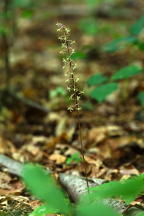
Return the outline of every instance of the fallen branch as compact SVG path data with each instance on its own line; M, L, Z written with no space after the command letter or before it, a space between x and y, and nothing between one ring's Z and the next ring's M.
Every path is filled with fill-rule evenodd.
M65 174L63 173L64 174L59 174L59 181L61 185L66 191L73 202L78 202L79 198L80 200L81 195L87 191L87 187L86 183L85 178L72 175ZM138 207L132 206L128 206L122 201L121 201L114 199L106 199L105 202L114 208L122 214L132 216L135 214L135 216L138 216L139 213L144 211ZM0 164L5 167L6 167L9 173L14 174L20 177L21 177L22 167L23 169L23 164L8 157L4 155L0 154ZM89 182L89 186L91 187L95 187L107 181L105 181L105 180L93 178L89 178L88 180ZM125 212L128 214L124 214Z
M20 95L16 92L12 90L12 88L7 89L7 88L1 91L1 103L5 105L5 104L9 106L12 104L15 104L20 103L31 108L33 108L42 112L46 114L50 112L50 110L49 109L34 101L24 97Z

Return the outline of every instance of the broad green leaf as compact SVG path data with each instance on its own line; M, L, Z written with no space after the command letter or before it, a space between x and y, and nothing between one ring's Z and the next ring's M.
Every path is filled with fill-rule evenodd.
M100 185L100 186L93 188L91 188L91 191L89 199L96 200L102 200L108 198L119 198L123 200L128 204L135 200L144 190L144 174L142 174L136 177L133 177L129 179L120 181L114 181Z
M56 212L63 214L67 214L71 212L71 208L69 200L67 199L66 198L63 192L60 188L56 183L52 177L45 169L38 165L29 164L25 164L23 169L22 172L22 176L25 183L28 188L32 194L33 194L42 201L46 203L46 205L48 205L50 209L54 209L58 211Z
M130 33L134 35L138 35L142 30L143 28L144 30L144 16L142 16L142 18L141 16L139 20L136 20L138 21L134 24L133 24L130 30Z
M102 48L103 51L108 52L114 52L118 50L124 49L127 45L135 43L137 40L137 38L130 36L128 37L126 37L117 39L105 44Z
M109 79L101 74L94 74L96 75L92 75L87 81L88 86L91 86L103 83Z
M81 52L76 52L71 55L71 59L75 60L80 59L85 59L86 58L86 54Z
M144 105L144 91L141 91L138 95L138 97L137 95L138 100L143 107Z
M101 102L105 100L107 96L113 92L118 89L118 84L113 82L114 83L110 83L103 85L102 85L96 88L92 91L90 95L91 97L92 98L98 101L99 102Z
M83 201L79 203L76 209L76 216L120 216L120 214L118 213L113 209L109 206L101 202L90 202L90 199L87 197L90 195L87 195L86 203L85 200L83 203Z
M31 216L46 216L48 214L56 214L57 213L57 209L53 209L46 205L42 205L38 207L30 214L28 215Z
M112 80L116 80L127 79L131 77L140 73L141 71L142 73L142 68L140 66L134 65L131 65L127 66L121 69L114 73L115 74L111 76Z
M95 35L98 31L98 25L95 19L93 18L85 18L87 19L82 19L79 23L79 27L85 34L90 35Z

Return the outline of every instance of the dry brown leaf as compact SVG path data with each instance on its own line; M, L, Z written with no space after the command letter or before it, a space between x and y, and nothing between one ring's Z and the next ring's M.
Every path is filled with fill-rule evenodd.
M58 154L54 153L56 154L52 154L49 158L49 160L55 161L56 164L61 164L65 162L66 161L66 157L62 155Z
M3 154L9 154L15 152L16 150L14 146L9 140L5 139L2 137L0 137L0 153Z
M94 128L91 129L88 134L88 138L89 142L91 142L95 144L97 144L103 141L108 137L113 136L119 136L123 134L124 133L121 127L114 125L108 125L110 126L105 126Z

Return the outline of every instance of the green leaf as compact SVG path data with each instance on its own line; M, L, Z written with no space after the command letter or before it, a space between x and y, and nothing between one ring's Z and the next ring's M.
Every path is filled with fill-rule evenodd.
M101 2L103 0L86 0L86 3L89 4L87 5L91 7L98 6Z
M57 212L57 210L55 209L53 209L46 205L42 205L38 207L30 214L28 215L31 216L44 216L48 214L56 214Z
M30 0L13 0L11 4L12 4L13 7L19 7L24 8L32 6L32 1Z
M67 164L72 164L74 161L74 163L78 163L82 162L82 160L81 156L78 152L73 154L72 153L71 157L69 157L66 161Z
M50 91L49 96L50 94L50 98L53 98L61 96L65 96L66 94L66 92L64 88L62 87L58 87L55 89Z
M130 30L130 33L134 35L138 35L142 30L144 27L144 16L141 16L139 20L134 24L132 26Z
M118 50L124 49L127 45L132 44L137 41L137 38L136 37L128 36L130 37L126 37L117 39L105 44L102 48L103 51L108 52L114 52Z
M33 14L33 11L31 10L23 10L21 14L21 17L28 19L32 18Z
M144 42L138 42L137 45L138 46L140 50L144 51Z
M88 215L93 216L120 216L120 214L118 213L113 209L109 206L101 202L92 202L88 201L89 199L89 195L87 195L86 203L83 198L83 201L79 203L76 209L76 215L79 216L90 216Z
M109 79L101 74L94 74L96 75L92 75L87 81L88 86L91 86L103 83Z
M91 97L91 98L95 99L99 102L101 102L105 100L107 96L116 90L117 90L118 86L118 84L113 82L114 83L110 83L103 85L102 85L96 88L92 91L90 95Z
M33 194L42 201L46 203L49 207L49 208L57 210L57 213L67 214L71 212L71 208L69 200L67 199L66 198L63 192L60 188L56 183L50 174L44 169L41 166L37 165L29 164L25 164L23 169L22 172L22 176L25 183L28 188L32 194Z
M144 91L142 91L138 94L137 98L141 105L144 106Z
M0 35L6 34L6 36L9 32L9 29L6 27L1 25L0 28Z
M111 76L112 80L116 80L127 79L131 77L140 73L141 71L142 73L142 68L140 66L134 65L130 65L128 66L127 66L119 70L113 75L112 74L112 78Z
M137 215L138 216L144 216L144 212L142 212ZM141 209L141 211L142 211L142 210Z
M85 34L90 35L95 35L98 31L98 25L94 18L85 18L87 19L82 19L79 23L79 27Z
M86 54L81 52L76 52L71 55L71 59L75 60L80 59L85 59L86 58Z
M102 200L108 198L119 198L123 200L128 204L135 200L144 190L144 174L140 174L142 175L125 180L119 181L114 181L107 183L101 185L94 188L91 188L91 191L89 199L100 200Z

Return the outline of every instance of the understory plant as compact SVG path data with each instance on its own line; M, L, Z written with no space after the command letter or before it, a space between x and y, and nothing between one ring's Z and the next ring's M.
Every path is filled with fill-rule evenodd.
M74 47L75 41L71 40L70 35L70 29L66 26L61 23L57 23L57 31L59 35L58 39L60 40L61 44L61 50L60 52L63 56L63 60L62 58L63 63L63 67L65 78L66 86L70 102L68 109L71 112L75 112L76 114L76 119L78 127L78 140L80 148L82 158L83 166L84 166L86 179L87 189L89 192L89 187L87 175L87 170L86 163L84 155L84 150L82 133L82 129L81 125L80 116L81 107L80 100L83 93L83 91L81 91L78 84L79 84L79 78L76 73L77 71L77 66L73 58L73 56L75 53L75 49Z
M101 216L99 215L106 216L122 216L122 214L118 212L104 201L108 198L120 198L128 204L135 200L139 195L141 195L144 190L144 174L125 180L119 181L114 181L107 183L101 185L96 187L90 188L90 193L85 193L77 204L73 204L68 197L58 185L50 173L43 168L39 165L31 164L25 164L22 171L22 175L24 182L31 193L41 200L43 204L34 210L29 216L45 216L48 214L59 214L67 216Z
M62 189L56 182L50 173L43 168L39 165L25 164L22 171L22 176L23 180L30 192L38 198L43 204L34 210L29 216L45 216L48 214L58 214L66 216L122 216L122 214L112 207L105 201L110 198L119 199L123 200L127 204L129 204L137 198L144 190L144 174L131 178L127 180L119 181L114 181L107 183L101 185L96 187L90 188L89 186L88 179L86 176L87 188L88 190L82 195L80 200L77 204L72 203L66 194ZM73 42L70 38L70 29L58 22L58 31L60 34L59 38L62 44L62 53L64 56L63 61L66 79L67 87L68 92L71 103L68 110L76 112L78 121L79 141L81 148L81 152L84 165L85 161L82 139L82 133L80 121L80 98L82 94L78 87L78 79L76 76L76 65L72 57L74 53ZM117 73L112 76L111 81L119 80L124 78L128 78L141 72L141 68L135 65L130 65L126 69L118 71ZM100 75L97 75L96 79L93 77L89 82L90 85L95 84L100 84L107 81L107 78ZM108 83L110 92L110 89L116 88L116 82L111 82L113 83ZM142 212L140 216L144 216ZM86 166L85 171L86 173Z
M138 75L143 72L144 69L140 66L142 65L132 64L131 64L129 65L124 67L115 72L111 77L108 77L99 73L92 75L87 81L87 85L92 88L90 95L91 98L94 99L99 102L103 102L110 94L119 89L120 81L124 81L128 80L134 76Z
M102 49L105 52L112 53L128 48L133 49L133 52L135 52L135 50L138 50L142 52L144 51L144 16L142 15L136 22L129 27L128 35L127 36L123 36L117 39L111 41L103 45ZM137 98L140 104L143 106L144 102L144 91L140 91L137 96ZM125 68L120 69L123 70L123 79L125 79L128 77L125 77L125 71L127 74L127 69L128 69L127 67ZM130 73L132 78L132 76L138 74L133 74L134 68ZM113 87L112 91L115 91L116 88L118 88L118 85L115 85L115 88ZM100 100L96 97L95 99L98 101ZM117 75L117 72L116 73ZM92 96L92 93L91 94Z

